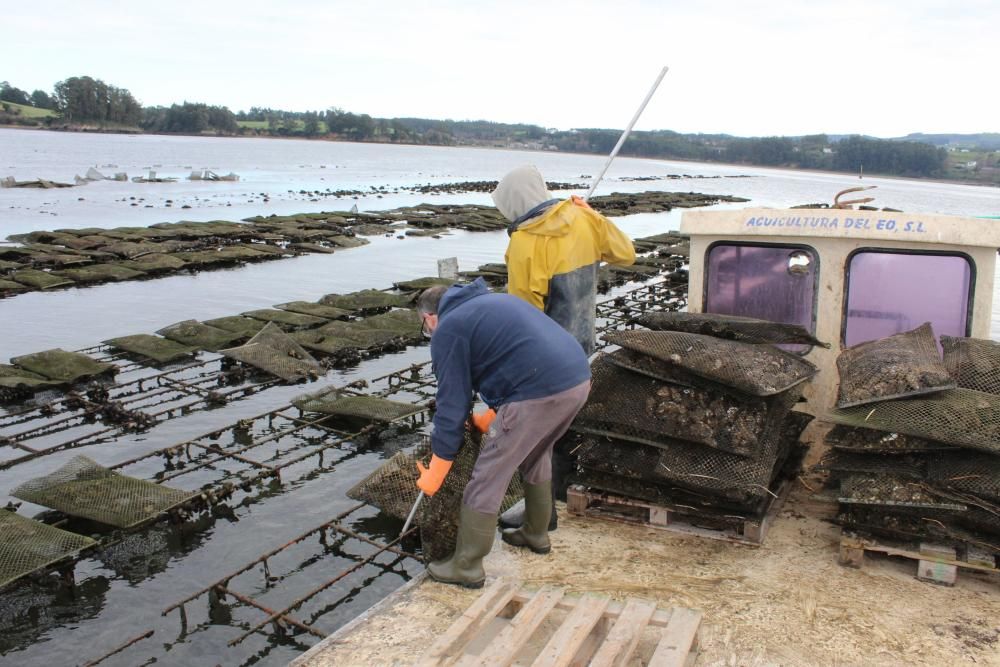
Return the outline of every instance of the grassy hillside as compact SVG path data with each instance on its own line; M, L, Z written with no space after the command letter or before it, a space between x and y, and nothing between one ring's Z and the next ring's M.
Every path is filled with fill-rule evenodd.
M20 116L24 118L41 118L54 117L58 115L55 111L7 102L0 102L0 110L5 111L10 114Z

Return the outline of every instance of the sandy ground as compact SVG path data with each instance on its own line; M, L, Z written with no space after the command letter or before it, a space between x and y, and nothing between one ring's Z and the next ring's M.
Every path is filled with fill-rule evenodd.
M859 571L836 564L840 529L826 521L834 507L814 500L806 488L798 484L760 548L568 515L560 503L559 529L552 534L553 552L545 557L512 548L498 540L486 561L488 584L499 576L518 578L528 589L550 584L566 587L568 593L601 592L621 601L630 596L654 600L662 607L683 606L704 612L697 665L1000 665L1000 575L961 570L955 588L917 581L915 561L867 555L865 567ZM313 649L300 663L312 667L359 665L408 665L475 600L478 592L425 580L392 599L349 631Z

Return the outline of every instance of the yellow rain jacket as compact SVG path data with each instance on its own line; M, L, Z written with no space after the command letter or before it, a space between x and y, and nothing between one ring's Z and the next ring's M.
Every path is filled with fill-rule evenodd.
M542 310L576 338L589 356L594 350L597 273L601 262L630 266L635 260L635 251L631 240L608 219L594 210L582 198L574 197L551 206L536 216L512 227L511 237L505 258L508 269L508 293L520 297Z

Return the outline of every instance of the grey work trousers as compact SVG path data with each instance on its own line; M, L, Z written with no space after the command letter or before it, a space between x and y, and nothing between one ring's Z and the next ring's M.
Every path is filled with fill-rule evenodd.
M551 480L551 463L554 444L567 430L587 399L591 382L587 380L579 385L547 397L514 402L501 406L483 442L480 454L464 493L463 502L476 511L488 514L497 513L514 472L519 469L526 484L536 484Z

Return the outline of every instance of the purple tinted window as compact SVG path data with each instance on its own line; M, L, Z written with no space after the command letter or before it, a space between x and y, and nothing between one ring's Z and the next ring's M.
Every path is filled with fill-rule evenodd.
M718 244L709 249L705 277L706 285L705 312L751 317L784 323L797 324L814 333L814 300L818 264L814 250L784 246L758 246ZM782 346L792 351L805 351L809 346Z
M931 322L935 335L966 336L970 293L971 269L969 261L963 256L863 251L854 254L848 262L847 309L844 331L844 346L848 347L913 329L925 322Z

